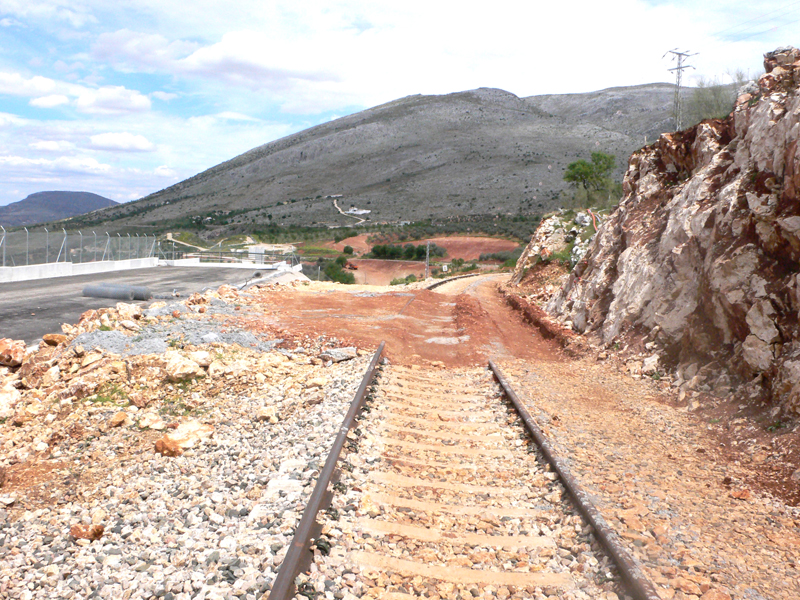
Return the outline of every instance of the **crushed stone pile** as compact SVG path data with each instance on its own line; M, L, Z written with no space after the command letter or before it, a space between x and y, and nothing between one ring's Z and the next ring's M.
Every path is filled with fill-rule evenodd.
M120 302L115 308L87 311L76 325L63 325L63 334L46 335L43 344L24 352L15 365L0 367L0 597L28 599L39 598L258 598L268 590L342 418L362 378L370 353L324 337L285 341L285 332L261 328L257 333L240 328L254 298L227 285L177 302L155 302L146 309Z

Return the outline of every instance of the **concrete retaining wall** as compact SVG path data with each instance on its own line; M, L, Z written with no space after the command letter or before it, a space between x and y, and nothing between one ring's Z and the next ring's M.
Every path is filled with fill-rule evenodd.
M218 263L202 262L197 258L166 260L155 258L143 258L127 260L90 262L86 263L52 263L12 267L0 267L0 283L7 282L13 282L98 273L163 266L235 268L265 271L293 271L298 272L302 270L302 265L291 266L284 264L228 263L222 262Z
M51 263L25 266L9 267L0 267L0 282L13 282L79 275L155 267L159 264L158 258L141 258L137 259L110 261L104 261L74 264L69 262L63 263Z
M159 264L163 266L200 266L200 258L188 258L186 259L176 259L172 260L166 259L161 259Z
M290 266L287 262L269 263L258 263L246 261L240 262L201 262L199 258L188 258L186 259L167 260L161 259L158 265L165 266L182 266L212 268L233 268L263 271L293 271L297 272L302 271L302 265Z

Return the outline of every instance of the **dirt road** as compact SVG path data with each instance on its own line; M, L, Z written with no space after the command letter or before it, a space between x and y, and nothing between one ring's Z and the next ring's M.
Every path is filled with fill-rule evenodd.
M300 288L292 293L264 293L259 298L259 303L267 312L266 324L279 326L297 335L315 335L324 331L359 346L376 346L384 339L387 343L387 355L392 361L403 364L439 361L450 367L484 366L488 359L510 357L548 359L556 357L556 346L539 338L524 322L518 313L511 309L496 292L496 284L508 275L464 279L450 283L435 290L407 290L378 293L366 291L349 292L346 286L320 294L311 285L308 292ZM251 322L248 326L259 327L259 322Z

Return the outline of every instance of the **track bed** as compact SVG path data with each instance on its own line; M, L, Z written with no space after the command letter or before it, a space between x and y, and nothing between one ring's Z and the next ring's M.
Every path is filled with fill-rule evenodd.
M298 592L332 598L364 597L398 599L415 597L450 598L616 598L613 568L567 499L555 473L540 460L517 415L507 405L489 370L421 370L395 366L384 369L377 392L349 437L349 451L341 464L342 472L329 510L318 518L323 525L309 574L300 576Z

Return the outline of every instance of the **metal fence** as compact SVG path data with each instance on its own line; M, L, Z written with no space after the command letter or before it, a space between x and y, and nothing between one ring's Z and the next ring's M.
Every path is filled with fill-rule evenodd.
M288 266L293 267L300 264L300 260L296 254L292 252L279 253L275 252L255 252L245 249L239 250L215 250L195 251L187 250L184 255L184 258L199 258L200 262L227 263L240 263L245 262L252 263L256 265L273 265L279 263L286 263ZM171 250L169 241L167 241L161 251L168 255Z
M86 262L109 261L152 257L158 255L159 244L155 235L119 232L114 234L107 232L98 232L68 231L62 228L51 230L45 227L25 228L9 231L0 225L0 252L2 256L0 266L9 267L62 262L82 263Z

